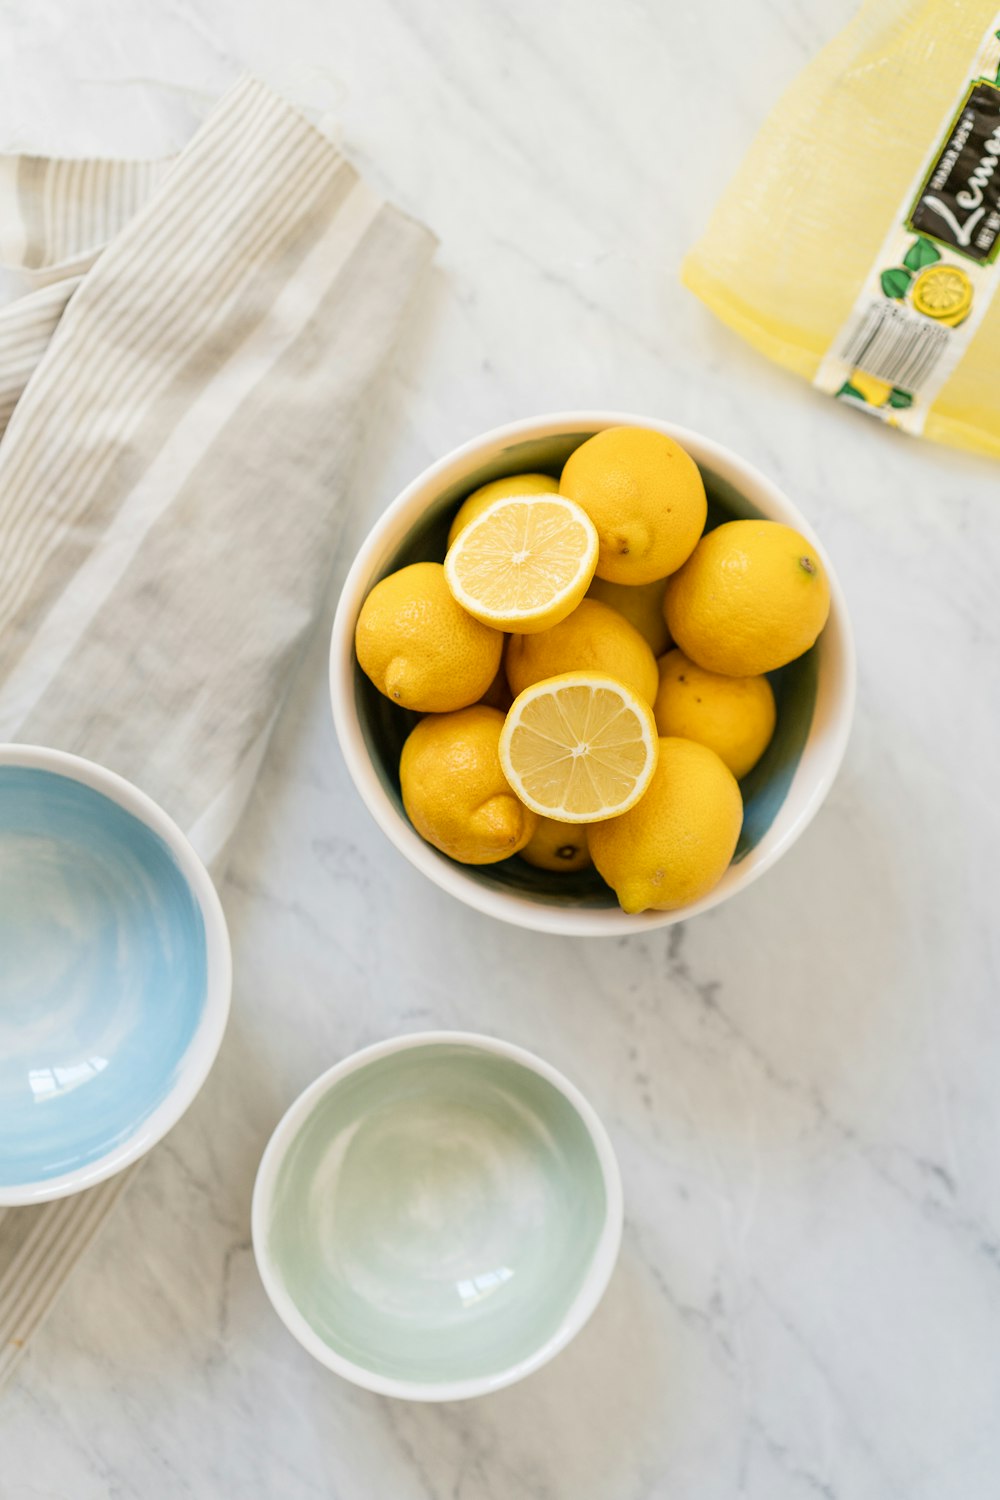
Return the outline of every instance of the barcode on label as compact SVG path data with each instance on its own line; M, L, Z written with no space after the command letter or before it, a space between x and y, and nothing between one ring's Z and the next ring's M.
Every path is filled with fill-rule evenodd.
M918 314L912 314L892 301L873 302L850 331L840 355L848 363L879 379L910 392L916 392L931 373L948 344L951 334L948 328L932 322Z

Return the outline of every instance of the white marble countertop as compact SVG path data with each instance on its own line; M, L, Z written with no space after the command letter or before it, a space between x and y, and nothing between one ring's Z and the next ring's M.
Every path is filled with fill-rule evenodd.
M233 1020L216 1070L193 1109L152 1158L32 1347L0 1409L0 1494L4 1499L201 1496L418 1500L890 1500L985 1500L996 1495L1000 1447L1000 1020L995 902L999 476L996 467L890 434L764 364L677 287L677 265L777 91L852 11L852 0L722 0L716 5L508 0L79 0L72 6L0 3L0 128L5 149L157 153L182 144L211 99L246 65L338 124L345 150L376 185L435 229L442 243L428 293L399 351L360 479L344 557L404 481L455 442L520 414L595 405L667 416L719 438L774 475L820 530L837 564L855 617L861 672L858 719L844 769L823 813L781 865L739 899L697 921L640 940L569 942L504 928L465 909L418 877L377 830L349 785L329 719L321 637L303 667L240 837L223 894L233 931L237 977ZM249 1243L249 1201L256 1161L277 1118L309 1078L347 1052L390 1033L432 1025L493 1031L540 1052L582 1085L608 1124L622 1163L628 1212L622 1257L603 1306L570 1350L525 1384L471 1404L421 1408L368 1396L317 1367L282 1328L258 1283Z

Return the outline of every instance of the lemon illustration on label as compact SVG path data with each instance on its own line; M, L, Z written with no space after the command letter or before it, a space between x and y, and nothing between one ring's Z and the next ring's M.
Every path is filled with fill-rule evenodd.
M923 269L913 284L911 296L913 306L920 313L940 323L955 326L966 317L972 305L973 289L971 279L963 269L953 265L938 263Z
M859 369L854 369L851 374L849 384L852 389L851 393L858 395L868 404L874 407L881 407L888 403L893 389L890 383L876 378Z
M848 378L835 393L838 397L848 399L874 410L901 409L910 407L913 403L913 394L902 388L890 385L888 381L877 379L859 368L855 367ZM891 426L899 426L898 420L888 415L883 419Z

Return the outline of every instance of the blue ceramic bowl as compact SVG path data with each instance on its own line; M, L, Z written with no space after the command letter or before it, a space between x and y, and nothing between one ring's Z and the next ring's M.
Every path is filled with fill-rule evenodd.
M0 745L0 1204L27 1204L67 1195L116 1173L143 1154L178 1120L206 1078L221 1041L229 1008L231 973L229 942L222 909L206 871L178 828L146 795L103 768L73 756L40 748Z
M334 720L348 769L368 809L397 848L432 881L476 909L520 926L569 935L617 936L683 920L722 902L757 878L791 847L820 807L841 763L852 719L855 693L855 652L845 601L830 560L805 517L768 478L727 448L687 429L651 418L618 412L573 412L527 419L490 432L447 455L417 477L374 524L346 579L332 631L330 681ZM709 499L709 527L733 518L762 517L786 523L806 535L823 560L831 585L830 619L814 648L772 676L777 705L777 726L768 751L741 784L745 818L734 861L718 885L702 900L675 911L626 914L593 870L574 875L537 870L518 857L481 868L458 864L422 840L405 817L397 771L402 745L417 719L383 698L360 670L354 652L355 625L365 597L380 578L412 562L443 559L449 524L463 498L485 482L532 470L558 475L571 453L592 434L617 424L646 427L676 438L699 464Z

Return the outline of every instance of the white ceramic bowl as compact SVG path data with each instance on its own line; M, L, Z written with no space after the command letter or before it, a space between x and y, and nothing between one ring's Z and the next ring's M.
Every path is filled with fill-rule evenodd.
M676 425L624 412L572 412L523 420L490 432L453 451L419 475L376 521L349 571L336 614L331 642L330 681L334 721L348 769L369 811L397 848L433 882L479 911L518 925L554 933L593 936L639 932L689 918L724 901L756 879L789 849L820 808L840 765L849 735L855 696L855 652L846 606L833 566L807 520L768 478L722 445ZM558 474L568 455L593 433L615 425L637 425L663 432L677 439L698 462L710 499L710 520L760 516L790 524L810 539L828 570L832 600L828 622L815 648L774 676L779 721L769 751L742 784L746 817L736 857L720 883L702 900L677 911L625 914L595 876L544 875L516 857L494 866L472 867L455 863L421 839L407 820L398 790L397 755L414 720L380 696L357 666L353 645L355 625L365 597L379 578L412 561L442 558L449 522L462 498L488 480L534 469Z
M542 1059L493 1037L456 1032L431 1032L395 1038L357 1052L326 1072L304 1091L280 1121L262 1157L253 1196L252 1229L255 1256L266 1291L286 1327L318 1361L361 1387L407 1400L448 1401L483 1395L524 1378L554 1357L580 1330L599 1302L617 1259L622 1227L622 1188L614 1153L600 1120L576 1088Z
M124 1169L167 1133L192 1102L212 1066L224 1032L230 1003L231 961L225 918L211 879L181 831L152 800L128 782L94 763L53 750L12 744L0 746L0 1205L36 1203L78 1192Z

